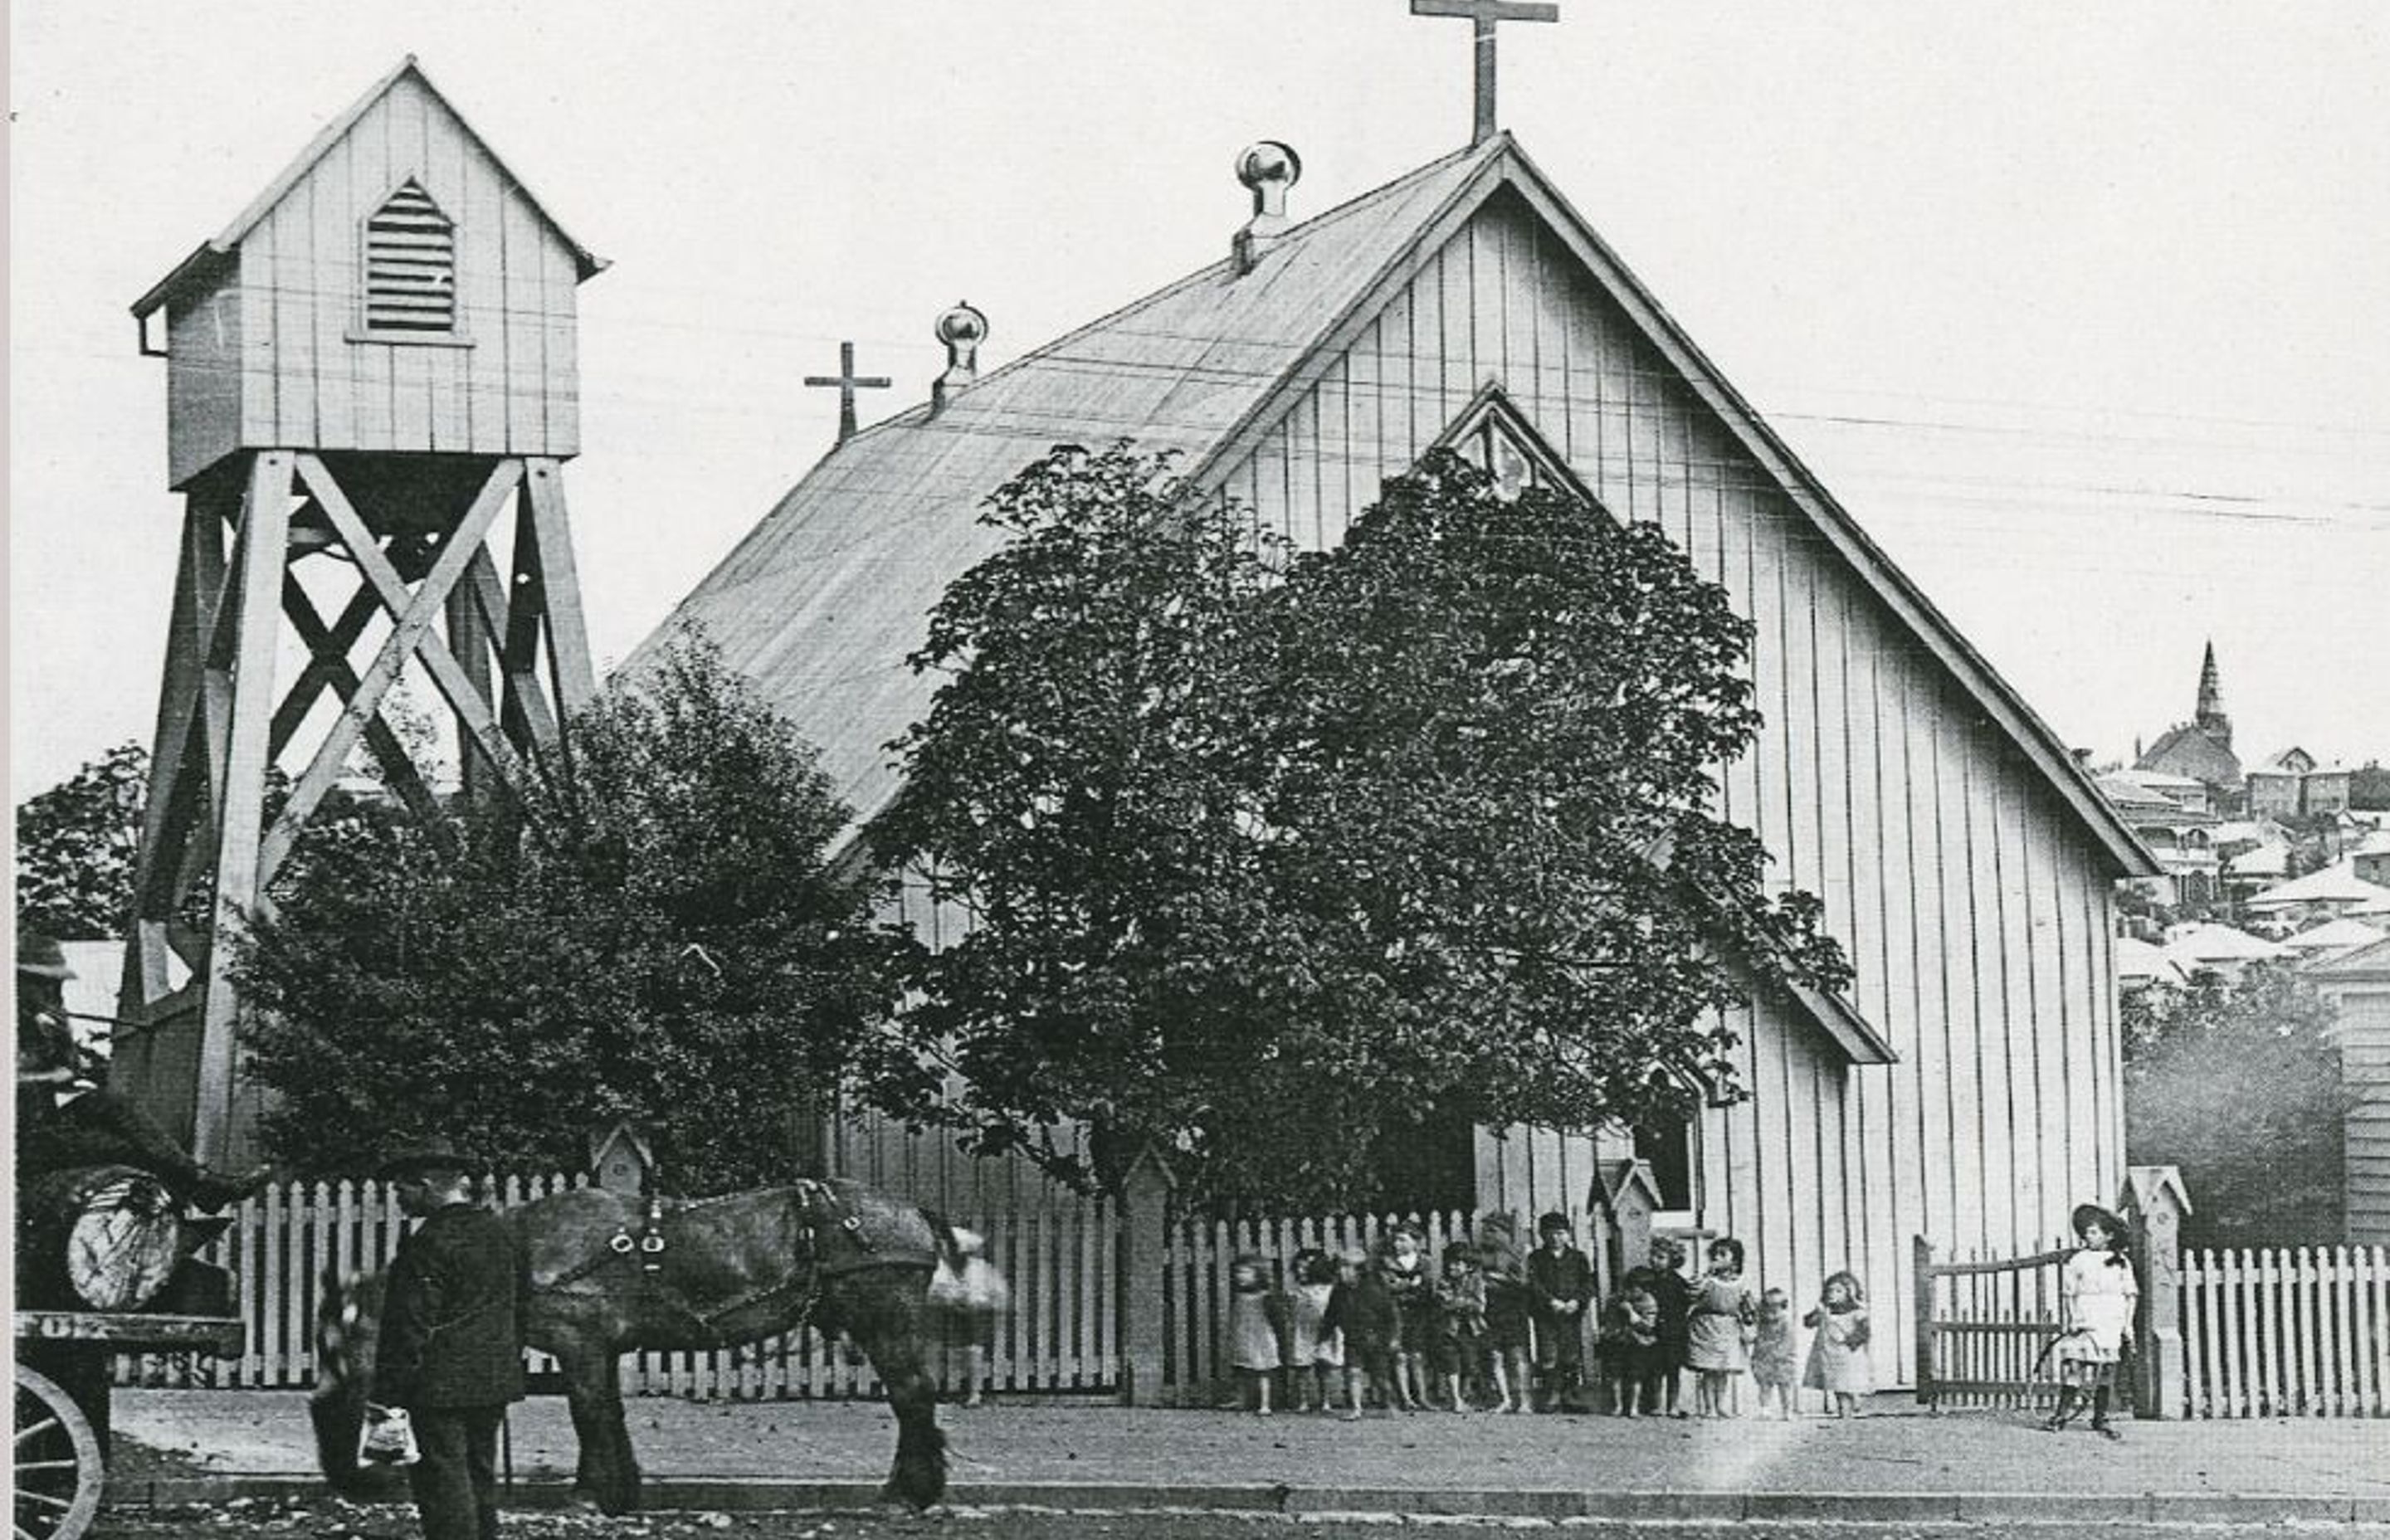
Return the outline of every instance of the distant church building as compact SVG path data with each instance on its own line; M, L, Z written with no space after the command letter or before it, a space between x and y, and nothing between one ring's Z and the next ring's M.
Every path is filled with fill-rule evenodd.
M1590 517L1657 523L1756 626L1749 670L1766 722L1757 747L1724 773L1723 810L1766 842L1773 878L1816 892L1857 973L1844 995L1765 991L1728 1016L1749 1096L1667 1136L1458 1129L1457 1169L1481 1206L1525 1213L1585 1205L1604 1163L1633 1153L1654 1161L1668 1223L1744 1239L1758 1278L1808 1298L1825 1274L1848 1265L1880 1302L1908 1299L1912 1238L2013 1254L2062 1235L2073 1204L2114 1197L2125 1178L2113 885L2160 869L2063 745L1797 459L1509 134L1497 134L1298 224L1282 212L1295 161L1274 145L1244 158L1257 214L1216 262L983 376L971 353L988 327L974 311L940 326L954 358L928 402L842 439L681 604L642 655L693 622L822 750L821 767L867 822L897 787L886 745L926 711L933 683L906 666L944 587L992 549L982 500L1060 440L1176 450L1188 478L1304 545L1333 545L1392 477L1447 443L1580 491ZM946 1140L874 1125L841 1130L833 1161L854 1175L919 1191L960 1213L1038 1200L1033 1187L958 1154ZM2210 664L2196 764L2238 784ZM1879 1365L1889 1379L1910 1372L1908 1312L1885 1309ZM933 943L962 917L916 902L907 914Z
M2135 769L2186 777L2208 787L2210 810L2220 813L2239 809L2243 785L2242 763L2232 749L2232 723L2223 708L2217 663L2212 640L2206 646L2200 676L2195 716L2191 722L2170 727L2136 760Z

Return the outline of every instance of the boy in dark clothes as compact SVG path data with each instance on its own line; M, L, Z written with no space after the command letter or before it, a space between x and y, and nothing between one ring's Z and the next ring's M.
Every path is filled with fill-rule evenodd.
M1681 1271L1686 1253L1681 1246L1671 1238L1655 1237L1651 1243L1646 1282L1659 1311L1659 1336L1647 1366L1647 1387L1656 1379L1666 1416L1682 1418L1679 1405L1679 1374L1690 1359L1691 1286ZM1654 1416L1664 1408L1659 1404L1647 1408Z
M1581 1335L1584 1311L1594 1291L1590 1261L1574 1245L1567 1216L1557 1212L1545 1213L1538 1221L1538 1246L1527 1260L1526 1270L1540 1380L1536 1406L1538 1413L1559 1410L1565 1397L1577 1387L1582 1372L1583 1347Z
M1342 1332L1348 1403L1342 1419L1359 1420L1366 1392L1374 1382L1392 1416L1397 1400L1393 1380L1393 1356L1402 1330L1398 1304L1366 1252L1356 1249L1339 1255L1339 1278L1328 1303L1322 1323L1323 1333Z
M1502 1213L1486 1216L1479 1225L1480 1251L1486 1290L1487 1347L1504 1394L1498 1409L1512 1413L1526 1411L1532 1381L1532 1299L1511 1217Z

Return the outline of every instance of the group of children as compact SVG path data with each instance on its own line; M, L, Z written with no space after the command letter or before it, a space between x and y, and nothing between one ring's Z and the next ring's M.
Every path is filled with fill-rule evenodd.
M1756 1293L1743 1278L1744 1247L1729 1238L1712 1241L1703 1276L1686 1277L1684 1251L1671 1238L1654 1238L1647 1264L1628 1271L1609 1302L1597 1302L1594 1271L1561 1213L1542 1216L1535 1248L1522 1256L1507 1215L1488 1216L1475 1243L1453 1242L1432 1267L1420 1230L1397 1225L1374 1257L1356 1248L1335 1257L1309 1249L1291 1259L1290 1289L1275 1290L1263 1258L1240 1255L1231 1264L1230 1360L1244 1382L1244 1404L1270 1415L1274 1388L1283 1371L1294 1407L1328 1411L1341 1388L1343 1418L1356 1420L1370 1399L1392 1410L1470 1410L1471 1389L1482 1384L1500 1412L1591 1410L1585 1373L1587 1335L1611 1410L1621 1416L1688 1416L1678 1405L1683 1371L1694 1373L1694 1413L1712 1418L1740 1415L1734 1387L1746 1371L1758 1383L1760 1411L1793 1415L1797 1354L1789 1299L1780 1288ZM1873 1387L1863 1289L1846 1270L1829 1277L1801 1323L1814 1331L1800 1385L1825 1392L1838 1416L1850 1417Z

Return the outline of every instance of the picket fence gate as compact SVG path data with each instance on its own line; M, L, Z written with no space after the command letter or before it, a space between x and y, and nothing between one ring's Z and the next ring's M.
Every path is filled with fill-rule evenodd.
M249 1328L243 1352L228 1360L190 1354L122 1355L114 1368L117 1383L172 1387L308 1388L315 1383L316 1315L327 1273L342 1276L386 1267L410 1226L389 1183L346 1182L275 1185L239 1205L226 1232L201 1254L236 1275L238 1311ZM992 1391L1110 1394L1117 1389L1123 1313L1118 1220L1111 1202L1088 1199L1073 1207L1033 1213L953 1216L956 1223L986 1238L987 1255L1011 1285L1011 1308L983 1325L982 1386ZM753 1344L700 1352L642 1353L624 1356L625 1393L751 1399L878 1397L879 1382L861 1354L809 1328ZM495 1200L508 1208L589 1183L586 1174L503 1177L495 1184ZM935 1368L951 1389L961 1389L969 1337L958 1325ZM534 1383L556 1368L546 1354L530 1354Z
M2390 1249L2344 1246L2332 1248L2189 1251L2182 1252L2182 1317L2186 1418L2390 1417Z

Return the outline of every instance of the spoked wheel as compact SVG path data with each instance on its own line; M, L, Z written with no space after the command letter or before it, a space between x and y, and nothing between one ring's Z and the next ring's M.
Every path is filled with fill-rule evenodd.
M88 1528L98 1507L104 1477L103 1455L91 1423L69 1395L51 1379L20 1364L16 1367L14 1456L14 1540L77 1540Z

